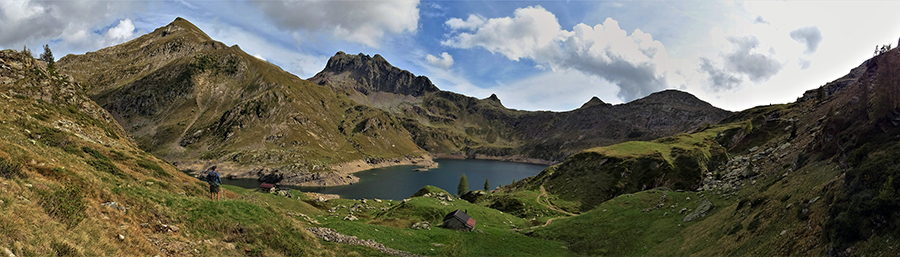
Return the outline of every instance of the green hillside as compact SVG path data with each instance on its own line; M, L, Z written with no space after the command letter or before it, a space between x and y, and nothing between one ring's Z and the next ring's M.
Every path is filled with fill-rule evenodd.
M276 173L277 181L282 183L319 185L323 183L346 184L342 175L319 172L330 171L331 166L349 161L400 158L415 158L427 154L413 142L409 133L403 127L401 121L381 110L360 105L325 88L301 79L272 64L248 55L236 46L228 47L210 38L190 22L179 18L170 24L126 43L81 55L69 55L59 60L60 71L83 83L89 96L110 112L129 134L133 135L140 147L184 169L200 170L212 164L219 164L227 175L256 178L259 171L268 174Z

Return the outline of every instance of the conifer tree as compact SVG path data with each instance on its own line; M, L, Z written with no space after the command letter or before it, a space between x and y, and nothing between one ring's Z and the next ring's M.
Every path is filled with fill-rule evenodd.
M489 189L490 187L489 180L487 177L484 184L484 190L487 191L491 189Z
M31 58L33 58L32 52L28 48L26 44L25 46L24 44L22 53L26 55Z
M463 174L460 179L460 181L458 187L458 195L460 196L468 192L469 187L466 175L464 174Z
M47 67L49 71L54 71L55 69L55 60L53 56L52 52L49 47L49 45L45 44L44 47L44 52L40 55L40 59L43 61L47 63Z

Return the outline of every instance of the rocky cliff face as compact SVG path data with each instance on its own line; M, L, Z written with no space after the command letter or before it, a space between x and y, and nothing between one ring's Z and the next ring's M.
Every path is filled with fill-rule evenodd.
M339 52L329 59L325 69L309 80L319 84L328 84L338 88L353 90L366 95L378 92L383 92L418 97L430 92L439 91L427 77L414 75L410 72L393 66L378 54L372 57L361 53L355 56L346 54L343 52ZM338 80L330 80L334 77L346 77L357 83L342 83Z
M213 40L188 21L179 18L166 26L126 43L83 55L68 55L58 62L61 72L69 74L83 83L93 99L111 113L144 149L164 158L184 169L200 170L212 164L220 164L222 174L252 177L261 172L281 175L274 179L284 184L314 184L329 181L340 183L346 175L321 173L333 165L356 160L387 158L407 158L421 156L426 153L412 142L410 135L396 118L383 111L356 104L348 99L337 95L330 89L316 85L286 72L274 65L250 56L235 46L229 47ZM416 82L416 78L399 76L391 80Z
M495 94L483 100L454 93L439 90L424 77L415 77L410 73L391 66L381 56L351 55L340 52L331 58L325 69L309 80L343 92L356 102L385 110L401 118L406 129L411 132L416 143L422 148L434 153L459 157L499 159L516 161L555 162L562 161L568 156L584 149L632 140L648 140L689 131L702 124L715 123L728 116L730 112L716 108L687 93L671 90L655 93L643 99L620 105L608 105L598 98L592 99L577 110L565 112L532 112L506 109ZM388 86L374 87L379 84Z

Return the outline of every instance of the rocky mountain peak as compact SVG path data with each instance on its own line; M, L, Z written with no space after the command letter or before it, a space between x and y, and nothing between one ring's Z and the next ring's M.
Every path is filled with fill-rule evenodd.
M633 103L646 104L665 104L672 105L676 104L680 105L697 106L711 106L710 104L689 93L683 91L672 89L661 91L653 93L643 98L633 101Z
M392 93L417 97L429 92L440 91L426 76L416 76L409 71L400 69L391 65L385 58L378 54L371 56L360 53L356 55L352 55L339 51L329 59L325 68L316 75L309 79L317 84L357 91L365 95L377 92ZM351 83L334 83L329 78L342 74L351 78Z
M496 94L492 94L485 100L489 100L501 105L502 107L502 103L501 101L497 96Z
M609 105L600 99L596 96L593 96L589 101L582 105L579 109L582 109L600 105Z
M212 38L192 23L185 19L181 17L177 17L174 21L163 27L157 29L150 35L156 35L160 37L166 37L172 35L181 35L183 36L188 35L192 36L202 42L207 41L212 41Z

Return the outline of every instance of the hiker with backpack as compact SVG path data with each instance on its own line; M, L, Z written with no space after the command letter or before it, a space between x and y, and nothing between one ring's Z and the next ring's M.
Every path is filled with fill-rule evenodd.
M206 181L210 184L210 196L211 200L219 201L221 193L220 190L221 179L216 166L212 166L209 170L206 177Z

